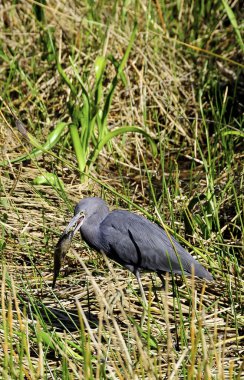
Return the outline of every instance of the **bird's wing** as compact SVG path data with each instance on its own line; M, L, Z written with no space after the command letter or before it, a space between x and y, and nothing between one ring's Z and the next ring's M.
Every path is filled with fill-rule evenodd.
M165 231L157 225L151 222L145 218L127 211L119 210L110 213L100 225L100 232L103 243L103 250L108 256L131 270L139 268L154 271L162 271L178 273L182 273L182 269L187 274L191 274L191 267L195 266L195 275L201 277L206 277L207 271L179 244L171 235L169 238Z

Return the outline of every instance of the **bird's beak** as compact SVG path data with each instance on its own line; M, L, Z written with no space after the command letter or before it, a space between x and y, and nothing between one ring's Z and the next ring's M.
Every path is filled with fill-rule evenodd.
M74 236L77 231L79 230L82 225L84 220L84 216L83 212L80 212L73 217L64 231L62 235L67 235L73 228L73 232L72 236Z
M52 287L54 288L55 286L56 280L59 274L62 262L71 245L71 242L74 235L80 228L84 220L84 215L81 211L73 217L64 231L61 236L55 248L54 255L54 270L53 283Z

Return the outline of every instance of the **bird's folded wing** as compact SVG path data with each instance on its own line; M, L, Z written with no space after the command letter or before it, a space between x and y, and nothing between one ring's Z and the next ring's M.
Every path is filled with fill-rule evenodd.
M101 224L100 229L104 246L104 250L110 258L125 266L133 265L138 268L156 271L165 271L177 273L185 272L191 273L191 265L198 264L194 258L171 236L169 238L165 231L155 224L140 216L126 211L112 211Z

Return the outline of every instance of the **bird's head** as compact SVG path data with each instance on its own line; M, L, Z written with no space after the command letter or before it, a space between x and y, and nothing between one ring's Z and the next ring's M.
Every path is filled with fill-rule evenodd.
M91 198L86 198L81 200L76 206L74 212L74 216L70 221L68 225L63 233L63 235L67 235L72 229L73 231L73 236L79 230L86 219L87 218L91 216L95 216L99 217L99 215L103 215L103 214L108 212L108 208L106 204L101 198L97 197L89 197Z
M91 198L86 198L80 201L75 207L74 216L70 221L66 228L62 234L55 248L54 255L54 269L53 288L54 288L61 266L63 260L70 247L73 237L77 231L79 231L83 224L87 219L91 222L93 226L102 218L109 212L108 208L106 204L102 199L97 197Z

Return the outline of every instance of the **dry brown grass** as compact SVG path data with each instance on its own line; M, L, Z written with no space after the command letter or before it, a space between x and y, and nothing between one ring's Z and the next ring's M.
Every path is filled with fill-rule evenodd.
M38 23L33 12L34 1L14 3L5 1L0 9L0 25L3 56L0 71L3 98L34 136L42 143L59 120L69 121L67 102L70 95L44 45L47 29L53 28L61 61L67 75L75 82L68 56L72 53L86 80L87 90L91 89L94 79L93 65L95 58L103 53L121 59L128 43L134 18L139 22L139 31L125 71L127 86L120 83L116 90L109 114L109 129L125 125L140 125L154 138L161 153L154 159L144 139L134 134L116 138L101 153L87 180L81 184L67 129L61 141L53 150L62 160L48 154L41 156L36 160L15 164L10 161L32 149L16 131L7 107L1 104L0 135L1 160L9 160L9 165L0 167L2 250L2 321L0 325L1 357L1 374L3 378L19 378L18 369L11 370L11 357L25 379L52 378L79 379L83 378L134 379L241 379L243 317L241 307L243 296L241 275L243 261L241 255L242 231L243 140L236 138L234 144L218 140L217 115L222 109L211 112L207 96L199 101L199 87L205 91L216 78L218 69L199 54L195 56L162 33L156 7L151 26L147 12L147 2L143 1L137 7L119 4L113 15L111 3L102 4L95 15L91 16L91 7L80 2L50 1L45 7L45 23ZM155 275L144 274L143 281L149 301L149 310L144 328L140 330L140 318L143 310L136 281L132 275L93 252L77 238L67 259L55 292L50 290L52 279L52 252L59 236L71 214L70 208L81 198L91 195L102 195L112 207L130 207L118 194L131 199L155 217L159 216L177 232L184 234L184 211L190 199L208 193L211 171L207 172L203 162L213 151L214 187L217 191L219 218L221 225L207 237L202 233L200 224L195 227L194 237L187 239L200 249L202 263L210 266L216 281L211 285L197 280L178 283L178 297L173 297L171 279L167 284L166 290L153 290L152 281L159 286ZM33 178L47 170L56 174L63 180L70 205L53 187L33 185ZM72 312L78 328L64 318L65 331L54 318L43 324L44 306L58 313L60 320ZM225 67L219 75L223 83L232 83L237 70L220 58L215 59ZM209 40L209 50L225 33L222 15ZM108 62L103 86L105 93L115 73L114 64ZM228 59L238 59L239 51L237 47L225 52ZM204 201L196 203L196 212L203 218ZM223 43L219 42L219 51L224 52ZM165 20L167 26L171 21L169 14ZM106 190L109 185L117 194ZM23 343L22 355L18 347ZM123 11L126 16L122 23Z

